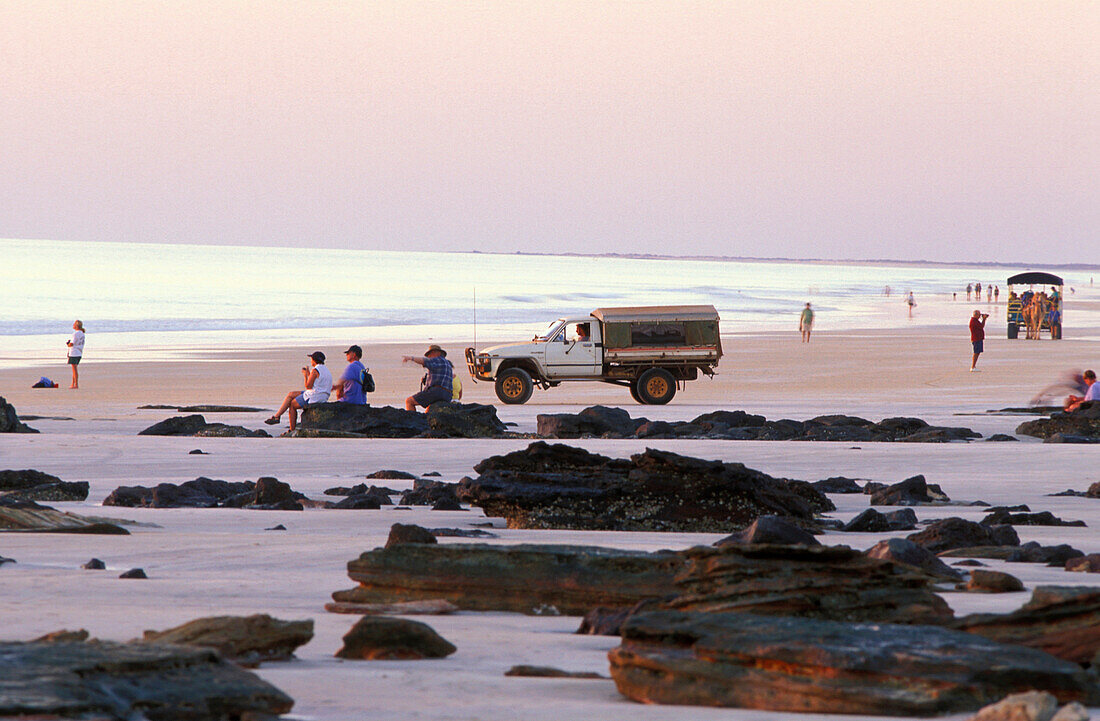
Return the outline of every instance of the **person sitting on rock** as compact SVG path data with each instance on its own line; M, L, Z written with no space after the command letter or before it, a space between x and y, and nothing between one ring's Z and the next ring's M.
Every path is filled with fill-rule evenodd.
M1068 412L1076 411L1084 403L1100 400L1100 386L1096 382L1096 374L1092 369L1084 371L1083 377L1087 388L1084 396L1069 395L1065 401L1064 410Z
M326 357L322 351L316 351L308 355L312 368L302 367L302 372L304 380L304 391L294 390L288 393L276 414L264 421L267 425L278 425L283 413L289 411L289 430L294 432L297 421L297 411L309 405L316 405L326 402L332 390L333 382L330 371L324 365Z
M348 365L333 387L334 401L339 402L364 405L367 403L366 396L363 386L363 376L366 370L361 362L362 350L359 345L352 345L345 352Z
M453 395L453 366L446 358L446 352L438 345L432 344L428 349L423 357L403 356L402 362L413 362L424 367L428 371L421 382L422 390L406 399L405 405L406 411L415 411L417 405L427 407L436 402L452 401Z

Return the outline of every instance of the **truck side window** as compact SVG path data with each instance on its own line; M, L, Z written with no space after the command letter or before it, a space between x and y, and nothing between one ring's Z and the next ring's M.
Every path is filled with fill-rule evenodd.
M683 345L687 344L684 326L683 322L672 322L670 323L636 323L631 325L631 341L633 346Z

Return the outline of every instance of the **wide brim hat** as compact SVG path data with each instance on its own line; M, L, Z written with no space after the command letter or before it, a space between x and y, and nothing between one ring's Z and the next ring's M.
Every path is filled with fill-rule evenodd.
M442 356L446 357L447 353L442 347L436 344L431 344L425 353L425 356L434 351L440 352Z

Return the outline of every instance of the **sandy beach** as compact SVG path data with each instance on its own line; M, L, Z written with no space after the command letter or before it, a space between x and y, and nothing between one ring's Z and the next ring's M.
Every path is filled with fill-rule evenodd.
M64 365L0 370L0 391L41 435L0 435L0 468L32 468L92 485L88 502L54 504L74 512L141 521L131 536L0 535L0 554L18 561L1 568L0 620L12 639L28 639L62 628L86 628L99 639L124 640L206 615L268 613L281 619L314 618L317 634L293 662L264 664L258 673L297 700L293 720L402 719L796 719L808 716L747 710L643 706L620 697L611 681L506 678L503 671L518 663L608 674L607 653L617 638L573 635L580 618L467 612L423 619L460 649L444 661L349 662L332 657L356 617L326 613L322 607L333 591L351 587L344 565L360 553L383 544L392 522L463 528L486 520L479 509L459 512L412 510L269 512L229 510L168 510L105 508L100 503L116 486L182 482L201 476L237 481L272 475L316 499L329 486L354 484L374 470L437 471L445 481L458 481L482 458L527 446L524 440L365 440L177 438L136 436L138 430L175 413L137 408L145 404L235 404L271 409L300 379L299 369L313 345L263 349L200 349L170 361L97 362L89 353L78 391L29 389L39 374L67 382ZM909 414L939 425L967 426L983 434L1012 433L1023 418L986 411L1020 406L1064 369L1100 366L1095 327L1073 328L1062 342L1008 341L993 317L979 373L971 373L965 324L970 304L922 304L922 312L941 314L937 325L889 330L816 331L810 344L800 344L797 333L726 334L719 376L690 384L667 407L637 406L620 387L581 383L540 392L524 407L498 404L489 385L465 381L465 401L496 404L501 418L522 432L533 432L538 412L571 412L599 402L654 419L683 420L713 409L741 409L775 418L807 419L823 413L847 413L872 419ZM954 499L1020 505L1087 522L1087 528L1018 527L1021 540L1069 544L1087 553L1100 552L1100 501L1046 495L1069 488L1083 490L1096 480L1100 446L1051 445L1023 437L1019 443L902 444L588 439L569 443L621 458L651 446L699 457L739 462L774 475L812 481L836 475L892 483L921 472ZM718 540L715 534L588 532L510 530L495 518L492 543L575 543L644 550L681 549ZM1036 584L1100 585L1100 577L1042 565L986 562L1021 578L1028 592L993 595L943 593L956 613L1012 610L1025 602ZM400 363L400 356L423 351L422 344L365 344L365 360L379 382L373 405L398 405L418 384L420 368ZM848 520L868 506L867 495L837 496L833 518ZM864 549L890 534L829 534L819 540ZM981 520L983 508L917 508L921 520L952 516ZM266 413L228 413L207 418L260 429ZM120 581L119 571L144 567L149 581ZM78 566L94 556L107 562L109 572L82 571ZM343 368L341 347L325 346L335 372ZM461 345L448 346L451 359L461 359ZM281 522L286 532L264 531ZM188 455L196 447L210 455Z

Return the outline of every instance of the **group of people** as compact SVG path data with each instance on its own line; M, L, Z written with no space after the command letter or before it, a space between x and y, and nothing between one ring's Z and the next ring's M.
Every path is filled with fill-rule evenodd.
M977 283L967 283L966 290L967 301L970 301L973 294L973 300L980 301L982 298L983 285L978 281ZM999 286L988 284L985 287L987 302L999 302Z
M298 419L298 411L310 406L327 402L331 399L336 402L362 405L367 403L366 394L373 390L373 379L361 361L363 353L361 346L352 345L345 352L347 365L340 377L334 382L331 372L325 365L326 357L322 351L314 351L308 355L310 365L301 368L305 388L289 391L276 413L264 421L270 425L280 424L283 413L289 413L289 429L294 432ZM403 356L402 362L412 362L424 367L426 372L421 384L421 390L405 399L405 410L414 412L418 405L426 408L433 403L461 399L461 382L455 377L452 363L446 357L446 351L438 345L432 344L422 356Z

